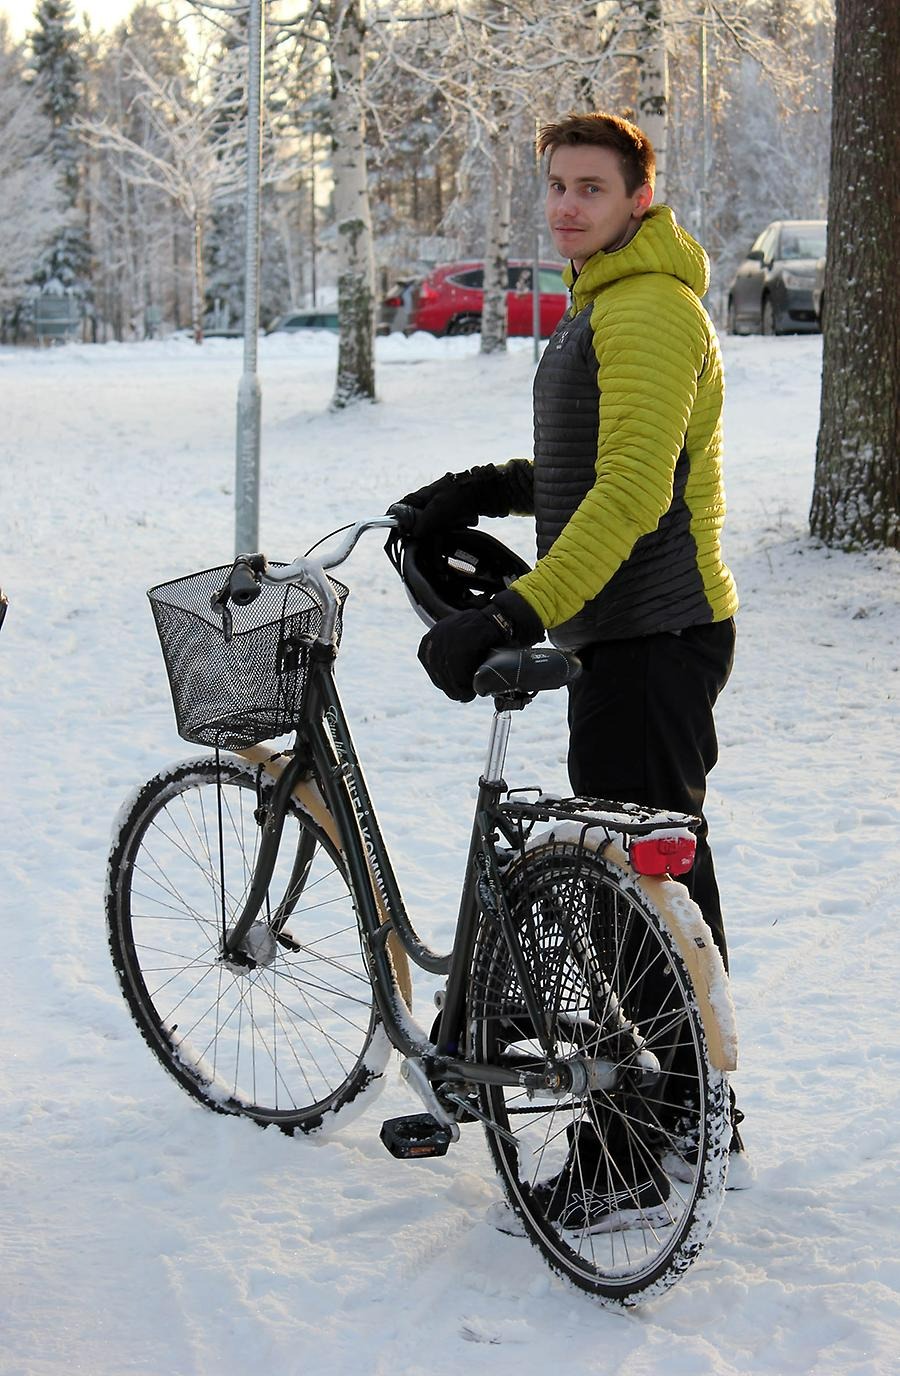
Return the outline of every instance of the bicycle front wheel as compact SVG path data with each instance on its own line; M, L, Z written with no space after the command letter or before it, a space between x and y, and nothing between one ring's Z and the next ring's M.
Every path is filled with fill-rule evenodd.
M211 1110L245 1115L262 1125L276 1124L286 1131L312 1131L356 1101L364 1090L379 1087L391 1050L376 1012L343 862L325 834L292 802L267 900L244 945L246 962L221 959L223 923L229 929L245 904L258 849L261 813L271 798L271 782L232 758L206 758L181 764L146 783L125 813L111 852L107 892L108 933L113 962L127 1003L150 1049L185 1090Z
M695 1259L716 1218L723 1191L730 1127L726 1076L710 1065L702 1020L690 978L664 920L644 893L598 855L580 846L553 843L536 846L511 866L504 879L505 895L557 1059L589 1069L590 1084L560 1096L491 1085L480 1091L489 1147L509 1201L506 1218L497 1220L503 1231L526 1233L555 1271L608 1304L627 1306L665 1290ZM495 923L483 917L473 962L469 1024L475 1058L489 1062L511 1055L525 1065L545 1058L526 1008L508 944Z

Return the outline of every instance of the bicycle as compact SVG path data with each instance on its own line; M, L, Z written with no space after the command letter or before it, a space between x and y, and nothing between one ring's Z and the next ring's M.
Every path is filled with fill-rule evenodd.
M292 1132L330 1131L357 1113L381 1085L393 1049L402 1055L401 1074L425 1110L383 1123L381 1139L394 1156L413 1159L444 1154L466 1124L481 1123L507 1199L509 1231L522 1230L556 1272L610 1306L629 1306L663 1292L693 1261L713 1226L724 1186L730 1128L727 1073L735 1065L736 1039L725 971L702 918L675 877L692 863L696 819L637 807L509 789L502 777L512 716L542 691L562 687L580 668L574 656L548 647L496 651L478 672L474 688L495 701L486 764L479 785L453 949L440 955L420 939L404 906L333 677L346 588L329 578L367 530L398 530L397 518L359 521L329 555L271 567L260 554L150 589L181 736L215 751L165 770L137 790L120 814L110 858L106 911L112 957L125 998L144 1038L168 1072L203 1106ZM409 962L446 981L430 1031L413 1018ZM619 1196L616 1215L578 1221L571 1203L592 1193ZM635 1183L642 1171L658 1181L667 1171L668 1196L649 1205ZM295 731L290 750L259 743Z

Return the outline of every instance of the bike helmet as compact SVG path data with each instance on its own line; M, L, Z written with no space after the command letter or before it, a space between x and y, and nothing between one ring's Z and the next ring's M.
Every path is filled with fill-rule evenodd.
M454 612L479 608L521 576L530 571L529 565L497 539L478 529L469 527L433 533L422 540L395 530L386 543L386 552L401 578L412 606L428 627Z

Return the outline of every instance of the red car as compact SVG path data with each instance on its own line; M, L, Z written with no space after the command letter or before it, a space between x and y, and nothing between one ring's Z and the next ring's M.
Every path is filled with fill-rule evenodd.
M437 267L413 288L413 298L406 334L420 329L438 336L468 334L480 331L483 305L483 265L478 262L458 262ZM532 334L532 262L513 260L508 263L507 326L509 336L527 336ZM561 277L561 265L541 262L539 270L540 307L540 334L544 337L551 335L569 303L568 293Z

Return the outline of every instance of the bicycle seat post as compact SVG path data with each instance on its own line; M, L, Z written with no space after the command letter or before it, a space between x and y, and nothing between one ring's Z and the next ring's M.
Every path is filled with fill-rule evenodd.
M511 710L502 706L498 704L493 715L483 778L485 784L502 785L504 769L511 726Z

